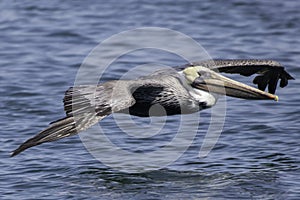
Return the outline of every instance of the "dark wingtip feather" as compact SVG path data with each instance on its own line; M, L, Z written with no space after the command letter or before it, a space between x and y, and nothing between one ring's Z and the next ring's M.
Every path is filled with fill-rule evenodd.
M259 89L263 91L265 91L266 88L268 83L266 79L264 79L264 76L256 76L253 81L254 84L257 84L258 88Z
M21 145L15 150L11 153L10 157L13 157L19 154L29 148L35 145L29 146L31 145L26 144L26 142Z
M31 147L39 145L46 142L51 142L66 137L73 135L77 133L74 120L72 117L67 117L59 120L52 124L47 128L39 133L33 137L29 139L22 144L15 150L12 152L11 157L13 157Z

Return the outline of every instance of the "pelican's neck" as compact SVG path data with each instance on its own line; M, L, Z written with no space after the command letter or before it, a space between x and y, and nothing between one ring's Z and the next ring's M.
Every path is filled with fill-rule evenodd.
M192 89L188 90L191 96L197 100L197 101L201 102L205 102L205 103L207 107L211 107L215 105L218 99L218 95L194 88L190 86L190 88Z

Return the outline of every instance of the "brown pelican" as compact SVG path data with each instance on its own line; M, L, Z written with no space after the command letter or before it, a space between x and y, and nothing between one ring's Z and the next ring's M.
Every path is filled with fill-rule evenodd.
M150 75L139 78L135 80L113 80L97 85L91 85L75 86L68 89L63 100L66 117L53 122L44 130L22 144L14 151L11 156L15 156L26 149L43 143L57 140L74 135L84 130L97 123L106 116L116 112L126 113L142 117L148 117L150 107L158 104L165 109L158 109L150 114L155 116L193 113L211 107L216 103L218 95L225 95L244 99L263 100L278 100L278 96L274 95L279 79L280 81L280 87L285 87L290 79L294 79L291 75L286 72L281 64L275 61L269 60L252 60L212 60L193 63L173 68L176 70L160 70ZM219 73L236 73L245 76L249 76L255 74L259 74L254 78L253 83L258 85L258 89L230 79ZM268 87L268 92L263 91Z

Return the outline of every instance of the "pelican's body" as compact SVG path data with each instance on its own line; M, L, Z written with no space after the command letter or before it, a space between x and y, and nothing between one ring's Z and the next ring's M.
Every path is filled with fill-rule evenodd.
M113 87L119 87L117 85L125 85L127 90L129 89L135 102L134 104L129 107L119 111L118 112L128 113L132 115L143 117L182 114L187 114L197 112L200 110L213 106L217 100L217 96L204 91L195 89L186 83L185 75L181 72L166 70L162 70L157 73L132 81L118 81L115 86ZM115 95L113 99L118 98ZM120 91L120 87L119 89L116 91ZM123 94L122 96L119 98L123 98Z
M66 112L66 117L51 123L49 127L39 133L39 134L28 140L13 152L12 156L16 155L30 147L38 145L45 142L49 142L73 135L85 130L113 112L119 112L144 117L194 113L204 109L209 108L215 104L219 95L226 95L240 98L261 100L266 99L272 99L277 101L278 97L274 95L279 78L280 80L280 86L285 88L289 79L293 79L278 62L267 60L214 60L194 63L174 68L174 70L161 70L147 76L141 77L135 80L115 80L96 85L75 86L66 91L64 102L64 108ZM258 89L249 86L225 77L217 72L236 73L247 76L257 73L260 74L252 81L258 85ZM264 91L267 86L270 93Z

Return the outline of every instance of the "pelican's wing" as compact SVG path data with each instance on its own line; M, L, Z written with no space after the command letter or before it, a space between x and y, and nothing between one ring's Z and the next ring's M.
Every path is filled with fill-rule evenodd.
M102 84L96 85L79 86L73 87L66 91L64 99L64 108L67 116L72 116L76 115L79 116L85 113L94 113L98 117L104 117L112 113L128 108L134 104L135 100L132 95L131 92L132 87L134 87L134 81L118 80L120 81L112 81L106 82Z
M211 70L223 73L227 73L238 74L245 76L250 76L254 74L258 74L253 81L254 84L257 84L259 89L264 91L268 85L268 91L273 94L275 93L278 81L280 78L280 87L284 87L288 85L288 80L294 79L289 73L285 71L284 67L278 62L271 60L246 59L227 60L223 60L211 60L193 63L188 66L194 66L198 65L210 68Z
M66 91L64 99L64 108L66 112L66 117L53 122L49 126L49 127L40 132L35 136L26 141L22 144L13 152L11 156L14 156L31 147L47 142L58 140L78 133L85 130L113 112L117 112L127 108L134 104L135 100L132 96L130 91L132 86L130 81L110 81L93 87L92 85L71 87Z

